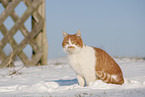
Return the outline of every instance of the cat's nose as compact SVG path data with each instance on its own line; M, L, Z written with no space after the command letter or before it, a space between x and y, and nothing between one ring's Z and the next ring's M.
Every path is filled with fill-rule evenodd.
M67 49L70 50L72 50L76 48L73 46L68 46Z

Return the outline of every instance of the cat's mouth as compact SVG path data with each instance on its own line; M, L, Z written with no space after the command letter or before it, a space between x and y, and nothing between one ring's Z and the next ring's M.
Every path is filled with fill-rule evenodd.
M72 47L70 48L64 48L65 52L69 54L75 54L80 52L81 50L81 48L76 47Z
M67 53L75 53L76 51L76 47L74 46L66 46L65 48L64 46L64 51Z
M75 47L73 46L68 46L67 49L68 52L72 52L75 51Z

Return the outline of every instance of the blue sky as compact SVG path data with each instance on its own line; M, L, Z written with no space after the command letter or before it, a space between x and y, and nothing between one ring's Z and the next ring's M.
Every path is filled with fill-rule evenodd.
M145 4L145 0L46 0L46 19L47 35L49 47L49 50L48 57L51 58L61 57L66 55L62 49L61 44L63 40L62 30L70 34L74 34L75 33L80 29L84 43L85 44L91 46L102 48L112 56L117 56L121 57L125 56L130 57L145 57ZM23 7L16 9L19 13L26 8L25 7L24 5ZM2 9L1 5L0 9ZM30 18L29 21L31 20Z
M136 56L145 57L145 4L145 0L71 0L73 1L63 0L60 1L56 0L46 0L46 13L47 27L49 47L49 56L56 57L62 56L65 55L62 50L61 47L61 43L63 39L62 35L62 31L68 32L69 34L73 34L77 32L80 28L81 31L83 40L86 45L98 47L103 49L113 56L127 56L131 57Z

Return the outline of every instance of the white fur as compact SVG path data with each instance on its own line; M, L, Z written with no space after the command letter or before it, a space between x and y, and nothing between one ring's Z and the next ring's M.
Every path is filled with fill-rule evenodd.
M84 83L84 81L85 79L88 86L90 82L92 82L96 81L97 77L96 79L95 67L96 61L95 51L92 47L86 46L82 46L84 47L79 49L82 49L77 51L81 51L77 53L69 53L68 56L70 65L74 70L77 74L78 81L81 86L84 86L85 81ZM78 49L77 47L76 50Z
M115 80L117 80L117 75L111 75L111 77Z

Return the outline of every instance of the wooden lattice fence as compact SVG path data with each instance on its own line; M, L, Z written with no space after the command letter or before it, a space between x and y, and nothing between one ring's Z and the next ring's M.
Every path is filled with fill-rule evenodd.
M6 67L10 65L11 62L12 64L16 56L18 56L25 66L30 66L39 65L37 64L43 65L47 64L47 60L48 46L46 36L45 11L45 0L0 0L0 2L3 6L5 9L0 16L0 31L4 37L3 38L0 42L0 62L1 60L0 68ZM21 17L18 16L14 9L18 6L20 2L23 2L27 7L27 9ZM31 45L33 52L32 58L30 60L23 51L23 50L28 44ZM4 22L7 18L9 15L15 23L13 27L9 30L7 28L4 24ZM13 37L17 32L19 29L25 38L18 44L14 38ZM24 24L25 22L31 15L32 19L32 29L30 33ZM3 50L3 49L8 42L11 46L12 50L11 54L7 56Z

